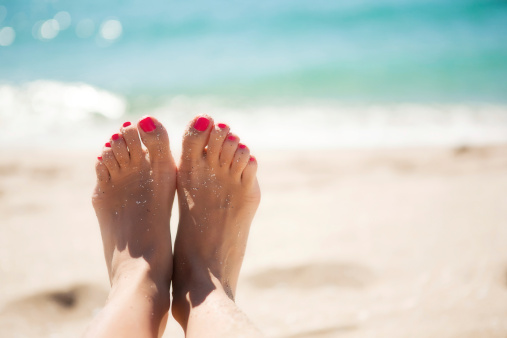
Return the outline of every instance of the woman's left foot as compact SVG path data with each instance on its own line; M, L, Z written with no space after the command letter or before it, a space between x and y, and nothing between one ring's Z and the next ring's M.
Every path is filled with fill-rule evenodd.
M176 166L169 147L168 135L162 124L152 117L145 117L135 126L126 121L119 134L114 134L106 144L96 164L97 184L92 197L93 204L100 226L103 241L105 256L112 288L108 302L120 307L126 306L136 312L144 308L149 309L154 332L158 330L157 323L161 322L169 309L170 301L169 288L172 272L172 252L169 222L176 186ZM136 310L131 306L136 299ZM144 151L141 142L147 147Z

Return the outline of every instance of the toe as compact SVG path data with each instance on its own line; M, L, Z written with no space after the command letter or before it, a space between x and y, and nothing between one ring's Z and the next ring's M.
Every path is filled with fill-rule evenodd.
M101 157L102 157L102 162L107 168L109 172L111 177L112 177L118 172L120 168L118 163L111 148L111 143L107 142L104 147Z
M206 155L207 159L213 164L218 163L222 147L225 140L230 130L230 129L226 124L222 123L218 123L212 128L208 142L207 154Z
M231 171L236 177L240 178L243 171L247 165L250 158L250 152L247 146L243 144L239 143L237 148L232 162L231 165Z
M133 125L129 122L125 122L121 128L121 132L124 140L128 148L130 160L134 163L139 163L144 156L144 154L139 136L138 129L137 131L137 126Z
M107 168L102 161L102 157L100 155L95 165L95 168L97 177L97 181L100 183L106 183L110 180L109 172Z
M226 168L230 168L233 158L239 143L239 138L236 134L229 133L226 138L223 144L219 159L220 165L220 167Z
M150 116L148 116L141 119L138 123L141 140L148 150L151 163L166 162L171 158L168 133L163 125L156 119Z
M242 176L242 182L246 184L251 184L255 181L257 169L258 166L256 158L254 156L250 156L250 157L246 166L243 171Z
M130 162L130 158L126 143L121 134L116 133L112 135L110 143L113 151L113 153L117 161L121 168L127 167L128 166Z
M182 160L189 160L194 162L199 160L204 157L204 150L207 145L210 133L213 126L213 121L211 117L205 116L197 116L191 121L183 138L182 151Z

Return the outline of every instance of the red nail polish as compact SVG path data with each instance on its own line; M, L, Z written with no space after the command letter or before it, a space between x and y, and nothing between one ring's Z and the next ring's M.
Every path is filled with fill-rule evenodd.
M99 156L97 158L99 161L103 159L101 158L103 157Z
M219 123L218 126L220 129L224 129L227 128L227 125L223 123Z
M131 125L131 122L127 121L128 122L123 123L123 127L127 127Z
M109 147L110 149L111 145L108 141L106 144L105 142L105 147Z
M249 160L253 162L254 161L256 160L254 156L251 156Z
M117 133L115 134L113 134L111 138L113 139L111 140L115 140L119 139L119 134Z
M240 149L245 149L246 147L246 145L240 143L239 146Z
M150 132L156 129L156 126L151 117L146 117L138 122L141 128L144 132Z
M210 122L208 118L204 117L200 117L195 121L194 126L194 128L199 131L204 131L208 128L209 122Z
M228 139L233 141L234 139L235 141L236 137L232 135L231 134L228 138Z

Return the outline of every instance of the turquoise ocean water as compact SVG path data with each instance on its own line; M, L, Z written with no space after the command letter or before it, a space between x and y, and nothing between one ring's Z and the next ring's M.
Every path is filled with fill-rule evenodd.
M434 138L448 144L507 141L507 0L368 0L354 1L308 0L250 1L160 1L120 0L79 2L67 0L0 0L0 118L5 138L18 141L22 136L11 131L13 123L32 122L48 140L52 126L79 121L93 125L102 121L115 121L146 112L157 113L182 123L191 113L210 112L245 126L286 124L318 139L314 145L429 144Z

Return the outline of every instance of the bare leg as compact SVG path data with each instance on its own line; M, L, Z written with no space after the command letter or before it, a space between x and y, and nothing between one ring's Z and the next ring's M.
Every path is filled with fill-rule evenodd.
M239 143L239 138L229 132L229 127L223 124L215 125L210 117L198 117L191 122L183 139L182 159L178 168L177 187L180 212L180 220L175 245L173 283L173 316L183 327L188 337L220 337L259 336L259 332L235 304L234 300L237 282L246 246L250 226L260 200L260 189L256 178L257 162L251 155L247 147Z
M101 230L105 256L111 284L111 290L105 307L92 322L86 334L91 337L156 337L164 331L170 303L169 287L172 271L172 255L169 222L176 184L176 167L169 149L168 136L164 127L154 118L147 117L139 122L137 126L125 123L119 134L115 134L105 146L101 157L96 164L97 184L92 199ZM139 136L147 149L143 150Z

